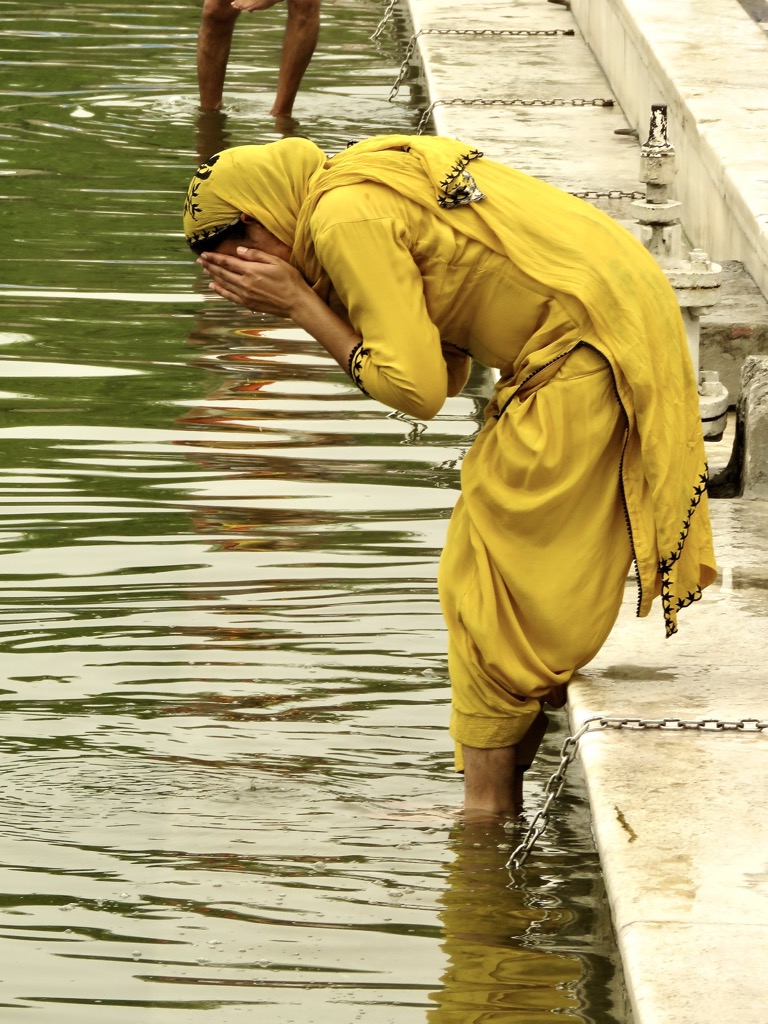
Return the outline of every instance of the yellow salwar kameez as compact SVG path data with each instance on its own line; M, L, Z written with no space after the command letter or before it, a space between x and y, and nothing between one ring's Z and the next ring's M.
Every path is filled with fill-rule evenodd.
M471 357L500 372L482 429L462 466L462 493L452 518L439 572L440 596L448 628L453 738L461 744L484 748L517 744L548 697L555 703L574 671L596 655L616 619L630 564L637 564L638 614L646 615L660 593L668 636L677 630L677 611L696 600L716 574L706 502L706 468L696 386L679 310L673 292L653 259L628 231L593 207L527 175L493 162L455 139L390 136L356 144L330 160L307 139L225 151L201 167L188 192L184 226L190 243L214 236L244 211L292 248L295 266L362 339L350 356L349 375L366 394L404 413L428 419L466 383Z

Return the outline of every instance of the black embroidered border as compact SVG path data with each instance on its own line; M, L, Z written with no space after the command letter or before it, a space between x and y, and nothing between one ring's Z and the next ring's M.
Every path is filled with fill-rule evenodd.
M187 243L193 250L203 242L220 237L221 242L227 236L231 229L240 223L240 218L238 217L227 224L217 226L199 231L187 238Z
M360 363L363 357L370 354L370 350L363 348L363 342L359 341L351 351L349 356L347 372L353 382L363 394L369 395L362 382Z
M439 184L443 194L438 196L438 205L442 208L450 209L478 201L486 197L479 189L471 175L465 170L471 160L481 158L484 153L474 148L469 153L462 155L443 180ZM461 175L469 184L459 184L455 182Z
M474 357L470 349L466 348L454 343L448 342L443 342L442 345L443 348L451 348L456 350L472 358Z
M196 182L191 185L185 198L184 213L189 213L194 221L201 211L201 207L195 201L197 198L200 186L200 182Z
M467 167L471 160L483 157L483 152L476 149L472 149L466 154L461 155L456 163L451 169L450 173L440 183L441 188L446 192L450 185Z
M697 587L695 591L689 591L685 597L674 599L671 593L671 585L669 577L674 566L681 556L690 528L693 515L707 490L708 478L708 470L706 465L704 471L699 477L699 483L694 487L688 510L684 520L677 547L668 557L659 561L658 568L661 578L661 594L665 624L666 636L669 637L678 631L672 619L673 601L677 601L675 611L683 609L701 598L702 594L701 588Z
M196 220L198 213L202 212L201 207L193 200L197 199L201 182L209 178L215 165L220 158L220 154L217 153L199 165L193 177L193 182L189 187L184 206L184 214L189 213L193 220Z

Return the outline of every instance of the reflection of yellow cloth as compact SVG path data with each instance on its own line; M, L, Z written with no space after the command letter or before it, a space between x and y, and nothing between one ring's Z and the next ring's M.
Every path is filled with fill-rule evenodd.
M549 951L537 952L527 949L462 944L454 941L445 944L451 955L461 966L447 971L443 979L444 989L432 997L438 1005L427 1013L427 1024L554 1024L584 1024L585 1017L580 1013L577 1001L563 986L579 981L579 963L575 958Z
M464 496L452 525L441 571L442 596L451 634L451 661L465 714L482 720L488 710L519 717L510 734L520 734L542 695L595 653L613 621L626 554L627 527L616 509L625 508L640 587L638 614L648 614L653 597L661 593L667 634L677 631L677 611L696 600L716 575L706 500L706 468L696 388L681 317L673 292L653 258L623 227L588 204L512 169L482 158L466 144L442 138L390 136L359 143L329 160L306 140L287 139L262 147L241 147L202 167L189 190L185 219L187 235L202 223L210 231L242 208L293 248L293 262L362 338L350 361L350 373L362 389L381 402L418 417L431 417L465 382L469 356L499 369L501 378L483 431L463 470ZM581 384L564 382L589 356L583 348L560 363L582 341L601 354L611 369ZM509 734L482 727L485 742L509 742ZM525 558L537 569L526 576ZM627 424L624 449L618 431Z
M550 1024L555 1020L564 1024L583 1024L579 994L590 971L581 955L558 951L557 936L565 931L564 948L571 946L566 932L576 924L572 913L558 905L542 908L521 888L510 886L503 845L510 839L499 829L484 835L471 828L465 833L454 829L451 845L456 857L448 869L447 887L440 897L440 915L443 931L442 947L448 961L442 977L442 987L429 996L434 1006L425 1015L429 1024Z

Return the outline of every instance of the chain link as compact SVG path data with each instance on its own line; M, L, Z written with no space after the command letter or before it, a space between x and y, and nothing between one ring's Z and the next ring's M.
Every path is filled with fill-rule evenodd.
M390 103L395 98L408 73L411 59L418 39L423 36L430 35L448 36L453 35L458 36L491 37L571 36L575 35L575 30L511 30L489 29L422 29L410 38L398 75L388 97ZM371 38L375 40L384 24L384 19Z
M523 839L511 855L506 866L509 871L521 869L531 851L549 823L550 809L555 800L559 797L565 785L567 769L577 756L580 740L588 732L605 729L624 729L637 731L660 730L671 732L697 731L702 732L763 732L768 730L768 722L757 719L742 719L734 721L725 721L713 718L694 720L674 718L652 719L630 718L607 718L598 716L586 720L574 734L567 737L561 747L559 765L545 785L543 805L534 816Z
M415 36L430 35L453 35L529 37L544 36L575 36L575 30L571 29L566 30L560 29L535 30L487 29L425 29L419 31Z
M398 2L398 0L389 0L382 17L376 29L371 37L371 41L376 41L382 33L385 26L392 17Z
M546 99L524 99L520 98L504 99L475 99L454 98L450 99L433 101L424 112L417 128L416 134L421 135L434 110L438 106L512 106L535 107L562 107L566 106L583 107L587 106L604 107L611 107L615 104L613 99L600 98L588 99L576 98L569 100L560 98Z
M602 199L629 199L633 200L646 198L646 193L639 191L623 191L614 189L601 191L597 190L589 190L568 192L575 197L587 200Z
M411 58L415 48L417 39L416 34L410 39L405 52L404 58L395 81L388 97L389 102L393 101L408 73Z
M407 415L395 410L388 413L387 418L397 420L405 424L410 428L408 433L401 443L406 444L417 443L421 435L427 431L428 427L424 422L413 419Z

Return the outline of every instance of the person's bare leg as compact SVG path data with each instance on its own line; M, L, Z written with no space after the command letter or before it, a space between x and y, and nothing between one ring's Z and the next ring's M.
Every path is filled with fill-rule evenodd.
M540 710L531 727L517 746L516 751L516 758L515 777L513 790L514 800L519 811L523 809L523 788L525 771L530 767L538 751L549 724L549 719L544 711Z
M318 40L320 25L320 0L287 0L287 16L278 81L274 103L270 113L274 117L290 117L303 76L310 62Z
M516 748L512 746L489 749L476 748L462 745L464 776L464 811L468 820L488 819L517 815L518 809L514 797L514 787L516 756Z
M204 0L200 26L197 41L197 72L201 109L205 111L218 111L222 104L224 83L233 36L235 21L241 12L232 7L231 0Z

